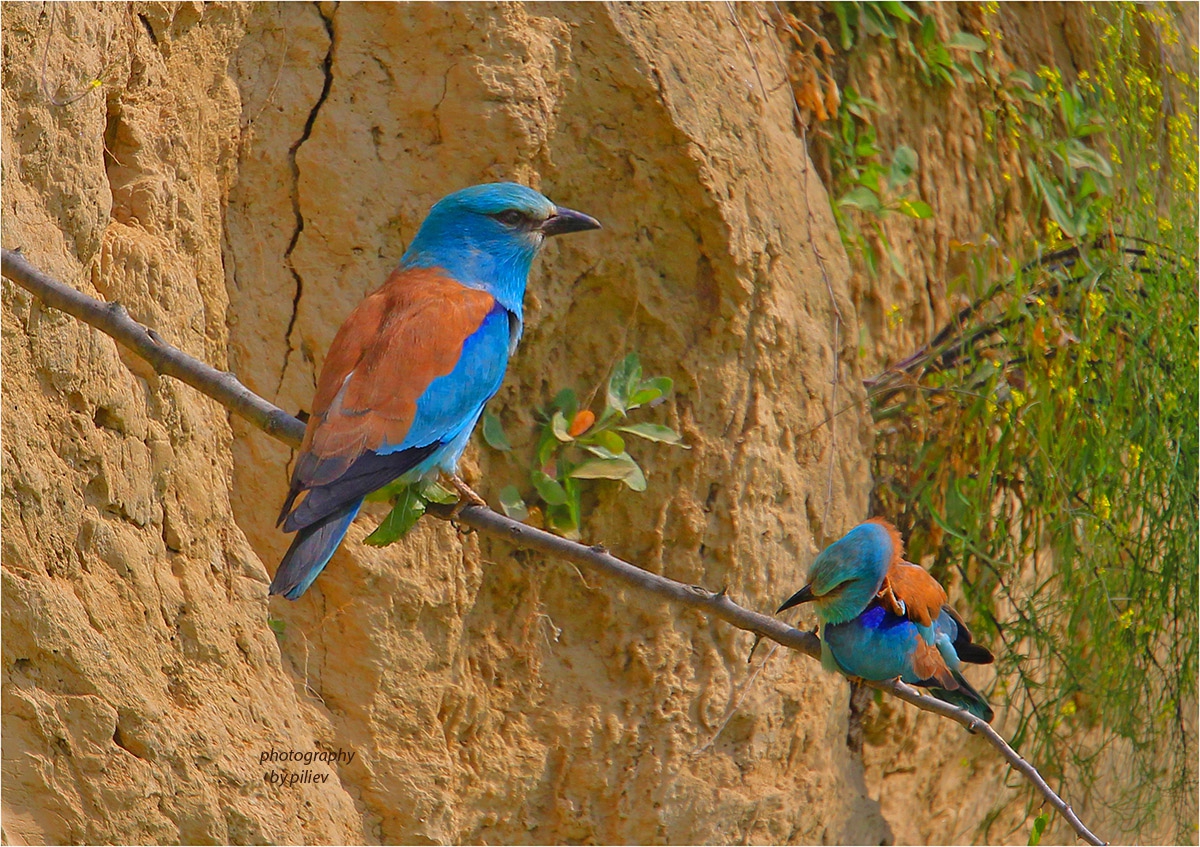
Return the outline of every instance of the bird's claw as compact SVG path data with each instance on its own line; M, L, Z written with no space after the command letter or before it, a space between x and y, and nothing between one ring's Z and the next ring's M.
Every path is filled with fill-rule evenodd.
M488 503L456 474L447 474L446 478L459 495L459 500L452 509L451 517L457 517L465 507L472 505L488 508Z

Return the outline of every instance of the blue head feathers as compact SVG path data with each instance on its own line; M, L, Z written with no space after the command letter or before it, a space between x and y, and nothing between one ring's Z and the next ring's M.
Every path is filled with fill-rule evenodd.
M779 611L812 600L819 619L825 623L838 624L849 620L860 614L877 594L892 562L902 556L899 537L891 527L880 522L870 521L859 525L819 554L810 567L808 584L785 602Z
M537 191L515 183L495 183L473 186L448 195L433 206L400 263L400 268L437 267L446 270L450 277L468 286L485 290L509 311L520 317L526 281L532 261L547 236L597 228L601 225L590 216L557 206Z

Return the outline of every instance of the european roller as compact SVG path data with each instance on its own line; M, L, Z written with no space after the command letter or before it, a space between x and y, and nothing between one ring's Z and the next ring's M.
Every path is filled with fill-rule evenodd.
M523 330L523 298L532 261L547 237L599 228L594 217L557 206L537 191L514 183L477 185L448 195L433 206L392 275L352 311L335 336L322 367L310 417L278 523L296 535L275 574L269 592L295 600L305 592L332 557L367 495L399 478L412 481L444 472L456 480L456 465L487 401L497 392Z
M972 641L972 634L947 602L946 591L925 569L903 560L903 545L898 532L889 522L876 518L858 526L819 553L809 569L808 584L785 601L777 612L812 601L820 624L823 666L868 680L901 679L910 684L927 687L933 695L990 723L995 715L985 699L961 676L962 662L985 664L993 662L992 653Z

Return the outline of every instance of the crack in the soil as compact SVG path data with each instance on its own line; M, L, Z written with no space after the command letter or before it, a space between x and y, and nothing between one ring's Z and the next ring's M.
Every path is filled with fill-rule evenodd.
M304 218L300 207L299 188L299 167L297 161L297 151L311 136L318 113L328 97L332 83L332 68L335 37L332 18L323 13L318 2L315 6L329 36L329 47L321 65L324 77L322 90L306 119L302 133L295 143L289 148L288 157L292 180L292 203L295 220L295 228L284 255L284 260L295 282L295 289L291 314L285 335L287 347L281 369L276 395L281 391L291 355L295 348L292 342L292 335L297 318L299 303L303 293L303 281L292 261L292 255L304 227Z

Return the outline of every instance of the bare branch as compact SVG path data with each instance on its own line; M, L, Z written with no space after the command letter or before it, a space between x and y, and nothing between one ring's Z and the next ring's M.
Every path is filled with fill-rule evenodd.
M176 377L245 418L261 430L295 448L305 432L303 423L250 391L231 374L217 370L162 341L155 333L130 318L119 303L104 303L68 287L31 266L18 252L2 250L2 274L36 295L48 305L69 314L106 333L148 361L158 373ZM796 629L778 619L742 607L731 600L726 591L714 592L697 585L688 585L645 570L610 554L602 545L587 546L512 520L483 506L468 505L452 517L453 508L430 504L427 513L443 519L452 519L518 547L537 551L607 575L640 592L704 613L813 658L820 657L820 642L814 634ZM1094 845L1106 844L1088 829L1031 764L1021 757L991 726L963 710L926 695L898 680L864 682L920 709L954 720L973 733L981 733L1068 821L1080 838Z
M133 320L120 302L103 302L88 296L50 277L30 264L19 252L5 249L1 252L3 275L30 291L49 306L64 312L105 333L148 362L157 373L174 377L212 398L268 434L294 447L299 446L306 427L302 422L250 391L232 373L219 371L163 341L154 331Z

